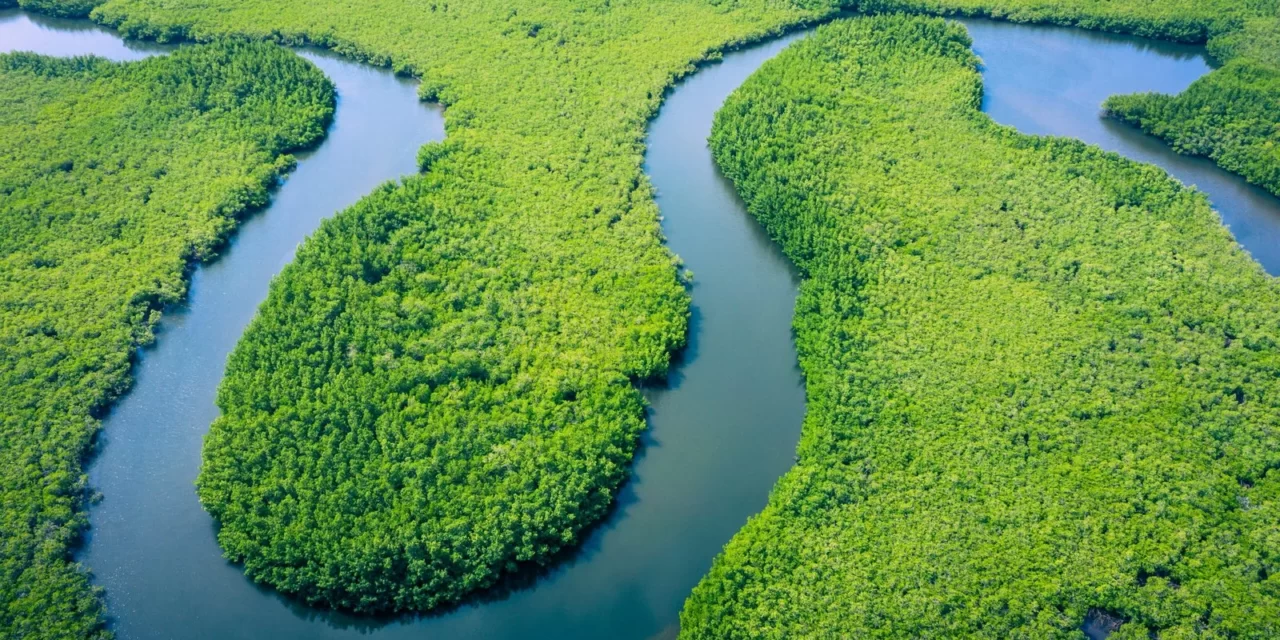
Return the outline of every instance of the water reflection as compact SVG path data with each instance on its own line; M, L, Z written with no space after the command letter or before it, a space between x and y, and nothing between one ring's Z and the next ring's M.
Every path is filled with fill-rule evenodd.
M136 60L172 50L173 46L147 42L123 41L114 33L106 30L86 20L76 20L57 18L28 13L17 9L1 9L0 14L0 52L17 51L31 51L54 56L94 55L120 61Z

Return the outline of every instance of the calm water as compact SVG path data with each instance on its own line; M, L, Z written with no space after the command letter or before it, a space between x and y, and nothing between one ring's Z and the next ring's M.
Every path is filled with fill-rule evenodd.
M1166 144L1124 123L1100 117L1100 105L1109 95L1142 92L1178 93L1210 69L1203 48L1072 29L1020 25L982 20L963 20L973 38L976 52L984 60L984 109L995 120L1026 133L1071 136L1139 161L1159 165L1174 177L1205 192L1236 238L1272 276L1280 273L1280 199L1213 164L1210 160L1176 154Z
M105 422L102 451L91 468L91 481L106 499L91 510L93 530L81 557L105 588L117 631L122 638L330 638L370 634L383 638L653 638L674 636L678 608L719 549L764 502L770 487L791 464L805 406L789 329L796 283L788 263L748 217L737 197L713 166L705 143L714 113L727 95L793 37L725 56L674 89L650 127L647 170L656 187L670 246L696 274L690 343L666 388L646 391L653 409L642 452L610 518L566 561L528 585L428 618L369 619L312 610L248 583L237 568L221 560L209 517L200 509L193 490L202 436L217 412L212 401L227 355L277 272L317 222L387 179L411 171L417 145L443 135L439 114L417 104L410 81L313 53L306 54L337 82L341 98L337 119L325 145L305 158L268 210L248 220L223 258L195 273L189 307L168 313L156 347L142 354L135 387ZM1128 128L1098 119L1098 106L1108 94L1143 90L1178 91L1208 69L1197 49L1069 30L966 21L988 66L986 109L995 119L1030 133L1068 134L1161 166L1208 192L1242 242L1269 267L1280 203L1203 161L1186 159ZM15 12L0 12L0 50L31 49L58 55L92 52L132 60L157 50L121 43L114 35L79 22L36 20Z
M674 635L678 608L723 545L765 503L770 487L793 462L805 400L789 331L796 284L788 263L745 213L731 186L717 173L705 144L714 112L733 89L789 41L778 41L727 56L676 89L651 127L648 160L671 247L697 275L689 346L665 388L646 390L653 409L643 448L615 511L568 560L526 587L431 618L378 620L316 611L249 584L237 567L222 561L210 517L200 509L193 487L203 435L217 413L213 400L226 358L265 293L268 280L289 260L296 245L324 218L388 178L411 172L417 145L442 135L440 117L417 104L413 85L383 72L308 53L338 85L341 100L334 129L319 150L306 157L268 208L242 226L232 247L216 262L196 271L188 307L167 314L155 348L142 354L133 389L105 420L101 450L90 469L91 483L105 498L91 510L92 532L80 557L107 591L108 607L121 638L332 638L374 633L385 638L647 638ZM0 50L27 49L55 55L95 53L116 59L136 59L165 49L135 46L84 22L50 20L0 11Z

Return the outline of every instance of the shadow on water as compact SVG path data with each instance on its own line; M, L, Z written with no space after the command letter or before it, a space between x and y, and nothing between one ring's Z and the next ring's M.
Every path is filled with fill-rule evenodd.
M30 51L55 56L95 55L115 60L136 60L173 50L175 46L143 41L124 41L116 34L86 20L65 19L30 13L17 9L0 9L0 25L4 25L3 37L0 41L0 52L15 51Z

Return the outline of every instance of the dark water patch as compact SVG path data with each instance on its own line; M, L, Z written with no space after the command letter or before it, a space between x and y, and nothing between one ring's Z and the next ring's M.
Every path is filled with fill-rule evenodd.
M1095 608L1089 611L1080 629L1089 640L1104 640L1117 630L1126 622L1122 617L1115 613Z

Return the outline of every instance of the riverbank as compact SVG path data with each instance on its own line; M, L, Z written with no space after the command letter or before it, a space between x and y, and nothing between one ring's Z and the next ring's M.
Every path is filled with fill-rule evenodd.
M650 406L649 427L616 508L572 555L534 580L436 617L373 619L311 609L251 584L236 567L221 559L208 516L200 508L190 487L199 463L200 439L216 413L212 400L224 358L264 292L268 277L287 262L291 249L323 213L331 193L309 194L321 184L346 190L343 175L314 168L317 159L305 157L270 209L248 221L222 260L196 272L189 307L167 315L157 346L143 354L136 386L109 417L90 483L105 496L92 513L94 526L80 559L98 574L120 638L226 637L337 638L376 633L381 637L458 637L521 638L533 635L591 638L624 634L637 640L672 631L679 606L716 552L749 515L763 507L768 488L790 464L804 407L789 325L795 291L789 265L752 222L713 165L704 142L722 98L791 39L752 46L700 69L672 92L650 129L647 159L670 246L696 274L689 341L670 380L644 391ZM349 146L343 135L373 137L372 156L339 166L375 164L378 144L388 144L382 155L410 162L417 143L394 133L407 117L423 118L409 81L397 96L379 96L377 87L355 86L325 58L312 58L337 82L340 102L334 129L319 154ZM62 26L44 21L24 27L29 36L3 31L5 41L72 47L85 32L48 31ZM412 114L353 117L365 108L350 101L412 110ZM390 77L387 73L351 65L372 77ZM394 146L378 135L384 125ZM91 28L92 39L110 33Z
M717 117L710 146L757 218L805 274L794 324L809 403L797 464L774 489L769 506L733 539L681 612L682 636L691 638L884 637L1077 637L1082 629L1129 638L1221 633L1270 638L1280 626L1267 537L1276 525L1278 476L1270 470L1280 444L1270 431L1279 410L1274 347L1280 339L1280 286L1234 241L1205 197L1154 168L1070 139L1023 135L980 114L986 94L966 29L939 19L896 15L840 20L772 61L735 93ZM1074 92L1081 87L1059 75L1053 82ZM1063 59L1087 68L1090 57Z
M130 388L135 351L151 343L161 311L183 301L194 264L211 261L243 218L264 206L275 183L294 167L294 153L321 141L334 111L334 89L317 68L284 49L261 43L219 43L192 47L165 57L122 63L95 58L57 58L17 52L0 57L0 94L6 102L0 119L0 193L0 304L5 310L0 330L0 504L0 574L0 634L24 638L95 637L102 633L100 603L80 568L68 561L85 528L88 490L82 468L107 408Z
M726 539L763 504L770 484L792 463L803 399L789 336L790 270L715 170L704 142L711 117L724 97L782 45L771 41L725 57L724 65L708 64L672 91L649 131L645 169L653 181L669 245L695 273L688 347L676 365L668 389L645 391L652 408L649 428L617 507L568 559L532 581L447 613L422 619L355 617L310 609L247 582L238 568L221 560L207 514L200 510L191 487L203 432L216 413L211 402L225 356L264 292L268 276L284 265L309 224L333 209L330 191L299 199L285 214L256 216L248 221L226 259L245 246L246 264L197 306L204 269L197 272L190 309L173 313L157 348L144 354L142 366L172 338L182 340L145 379L155 390L107 428L102 457L91 481L107 499L92 512L95 526L81 559L100 573L120 637L344 637L375 633L381 637L448 637L519 638L541 635L644 638L672 634L679 605ZM1149 41L1061 28L995 24L1027 37L997 31L987 45L971 22L978 52L987 58L987 110L999 121L1033 132L1072 135L1072 130L1033 131L1033 127L1096 122L1099 99L1048 90L1073 59L1124 55L1134 75L1109 79L1135 91L1150 86L1125 82L1194 77L1196 50L1184 54ZM346 120L341 106L332 137L346 132L384 140L343 167L370 167L368 191L379 181L380 162L404 163L384 176L410 172L421 136L398 128L426 121L408 80L389 97L352 79L339 83L340 103L378 94L382 108L401 107L412 113ZM348 192L342 172L322 173L311 188L338 188L353 201L363 194L353 185ZM99 37L128 52L113 34L75 20L74 44ZM279 243L262 259L250 225L293 227L282 241L274 230L263 235L263 244ZM1265 255L1267 237L1243 233L1253 221L1232 223L1233 230L1257 256ZM1123 126L1121 134L1099 124L1100 129L1167 152L1161 144ZM1211 194L1225 217L1263 210L1249 204L1236 207ZM28 32L30 43L65 43L37 26ZM371 82L388 74L353 65ZM991 76L1022 60L1005 82ZM999 42L1014 44L1003 53L983 49ZM1029 80L1045 84L1024 92L1016 86ZM1181 174L1186 181L1205 184L1205 175ZM19 34L4 31L3 43L21 42ZM1063 85L1099 87L1076 77ZM1105 66L1086 66L1106 77ZM305 158L292 185L309 165ZM1158 153L1144 160L1166 163Z

